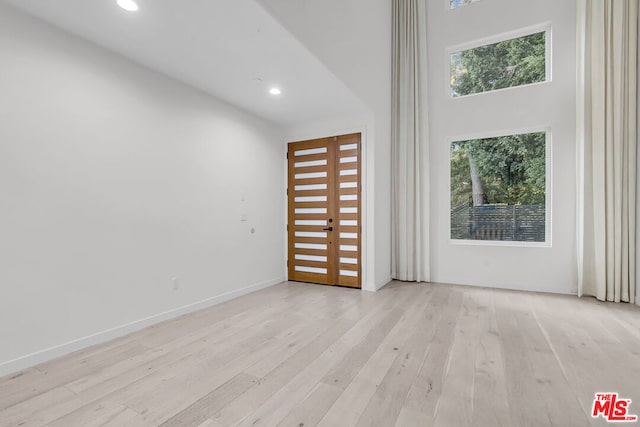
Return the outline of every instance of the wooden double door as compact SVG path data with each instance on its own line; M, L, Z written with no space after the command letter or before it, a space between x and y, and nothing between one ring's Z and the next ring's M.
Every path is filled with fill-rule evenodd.
M361 288L361 137L360 133L298 142L288 144L288 280Z

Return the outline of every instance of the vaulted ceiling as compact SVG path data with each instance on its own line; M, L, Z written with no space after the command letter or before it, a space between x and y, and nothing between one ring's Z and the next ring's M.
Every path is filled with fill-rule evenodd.
M126 12L117 5L115 0L88 1L84 0L1 0L32 15L135 61L262 117L283 125L290 125L364 113L368 109L346 86L254 0L137 0L140 9L136 12ZM279 96L270 95L268 90L276 86L283 91Z

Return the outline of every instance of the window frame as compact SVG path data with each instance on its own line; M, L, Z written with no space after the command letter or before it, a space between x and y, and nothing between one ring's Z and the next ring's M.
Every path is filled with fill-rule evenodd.
M550 22L544 22L544 23L528 26L482 38L472 40L472 41L450 46L445 49L446 59L445 63L447 67L446 72L447 79L446 86L446 97L451 100L455 100L464 99L468 97L484 95L506 91L551 83L553 81L552 70L552 49L553 45L552 41L553 37L552 26ZM508 40L532 35L541 32L545 32L545 79L544 81L486 91L465 95L453 96L451 88L451 55L458 52L493 44Z
M551 127L550 125L544 125L524 128L513 128L500 131L496 131L482 132L458 135L450 135L447 139L447 160L446 199L448 210L447 220L448 232L448 245L466 246L523 247L546 248L552 248L552 198L553 160L552 156L553 138ZM451 236L451 143L459 141L464 141L474 139L480 139L491 138L541 132L545 132L545 242L511 241L487 240L453 239Z
M470 3L464 4L460 6L455 8L451 8L450 5L450 1L452 0L444 0L446 10L450 12L451 11L455 11L467 6L477 3L484 0L474 0Z

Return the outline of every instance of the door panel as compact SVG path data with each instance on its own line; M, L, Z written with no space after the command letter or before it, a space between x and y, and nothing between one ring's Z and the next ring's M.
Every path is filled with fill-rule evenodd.
M333 177L329 170L334 167L332 144L332 137L310 141L291 143L288 147L288 250L289 256L288 260L289 280L327 284L333 284L335 273L334 257L330 255L333 249L330 233L326 230L333 206L329 201L332 195Z
M361 193L360 134L337 137L336 144L337 174L338 178L337 189L338 223L338 280L339 285L361 288Z
M361 208L360 155L360 133L293 143L288 145L288 254L288 268L289 280L354 287L361 288L361 235L360 212Z

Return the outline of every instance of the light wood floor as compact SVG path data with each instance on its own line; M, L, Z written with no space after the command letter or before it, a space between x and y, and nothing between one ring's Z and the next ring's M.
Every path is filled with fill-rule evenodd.
M632 398L631 413L640 414L640 307L626 305L604 304L591 299L440 285L393 283L377 293L296 283L284 283L68 356L0 379L0 426L210 426L432 426L563 426L606 425L602 420L592 421L590 414L594 393L617 391L625 398Z

